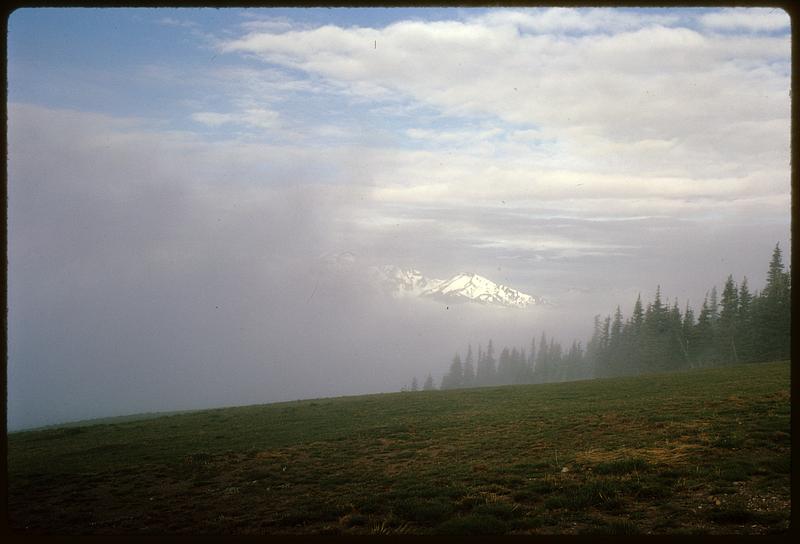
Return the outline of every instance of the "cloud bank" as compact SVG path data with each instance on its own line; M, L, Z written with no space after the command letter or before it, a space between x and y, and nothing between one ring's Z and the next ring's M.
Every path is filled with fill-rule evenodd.
M298 18L243 15L237 25L208 29L200 19L158 16L151 24L184 33L210 61L192 64L166 54L126 74L169 102L140 114L105 112L20 99L19 58L10 56L8 127L9 424L12 428L96 416L397 390L413 377L444 371L453 351L488 340L521 346L544 330L566 343L589 336L593 316L653 295L658 283L664 295L698 307L706 290L732 273L760 286L774 242L788 250L790 216L789 163L789 17L781 10L579 10L559 9L460 11L449 19L403 18L381 25L362 20L316 24ZM554 305L517 313L386 300L367 288L359 272L331 276L320 268L320 256L346 251L357 254L359 265L390 264L417 268L436 278L469 271L552 301ZM77 88L104 87L75 65Z

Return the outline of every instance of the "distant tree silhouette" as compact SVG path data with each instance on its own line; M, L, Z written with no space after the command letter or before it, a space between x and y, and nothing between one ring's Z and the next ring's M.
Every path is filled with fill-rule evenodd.
M584 349L575 340L565 354L560 344L542 332L538 343L532 338L528 355L523 348L502 347L498 363L494 358L494 343L489 339L486 352L479 343L476 370L472 378L472 347L468 346L466 362L462 365L458 354L454 357L449 370L442 380L442 389L500 384L541 383L554 381L660 372L737 363L789 359L791 344L791 273L784 267L780 246L776 244L769 264L766 285L761 292L751 293L746 277L737 285L732 275L728 275L720 298L715 285L705 296L697 318L688 300L682 313L676 298L671 305L663 299L660 284L656 288L654 300L645 307L639 294L627 321L618 305L612 317L595 315L592 335Z

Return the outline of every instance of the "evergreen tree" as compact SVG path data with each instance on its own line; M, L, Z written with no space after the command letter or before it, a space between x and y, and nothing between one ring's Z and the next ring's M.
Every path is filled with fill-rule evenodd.
M791 315L790 274L785 272L780 247L776 245L769 265L766 284L754 307L757 359L764 361L786 359L790 357L791 333Z
M716 358L714 352L714 329L711 309L708 303L708 297L706 297L701 308L697 323L695 327L693 336L695 340L694 360L695 366L703 367L716 362Z
M512 383L518 384L531 383L531 374L527 363L528 359L524 348L516 349L516 348L512 351L512 355L514 378L514 382Z
M476 374L476 382L482 386L495 384L496 375L496 364L494 358L494 349L492 341L490 339L485 353L479 362Z
M736 334L739 323L739 303L738 290L734 282L732 275L728 275L723 291L721 301L721 308L718 321L716 340L716 347L717 353L722 363L734 363L738 362L738 355L736 345L737 341Z
M609 375L609 370L603 366L604 356L601 344L601 332L600 317L599 314L594 316L593 334L588 343L585 357L587 363L593 370L594 377L605 377Z
M486 365L485 360L485 355L482 349L482 346L479 342L478 349L477 360L476 364L475 377L474 383L476 387L487 385L487 383L485 380L484 369Z
M531 339L530 350L527 361L529 381L532 381L535 370L535 366L536 344L535 339L533 336Z
M610 350L611 320L610 316L606 316L602 323L600 330L598 361L600 366L603 370L606 376L616 375L612 366L612 354Z
M510 352L508 348L504 347L500 355L497 368L497 384L508 384L512 383L512 373Z
M623 326L623 316L621 310L619 306L617 306L614 316L610 331L610 337L609 344L612 350L617 348L621 341L622 332Z
M559 381L561 378L560 374L561 370L562 356L562 348L560 344L554 341L554 338L551 337L550 344L548 351L548 361L550 366L549 371L549 381Z
M633 308L632 314L627 327L624 332L627 337L626 348L626 373L633 374L641 372L642 368L642 353L644 318L644 312L640 294L639 294Z
M640 333L644 322L644 315L643 308L641 300L641 295L639 294L635 303L633 311L631 318L632 332L636 337Z
M549 381L551 372L550 367L549 353L546 335L543 331L539 343L539 351L536 360L536 372L535 381L538 383L543 383Z
M418 386L418 382L416 377L415 375L412 379L410 391L418 391L419 387Z
M463 387L473 387L475 384L475 368L473 358L473 354L471 344L467 346L468 348L467 354L463 366Z
M563 362L564 371L562 377L565 380L576 380L584 377L581 366L582 360L582 351L579 342L573 341L568 352L566 357Z
M649 320L646 318L646 341L649 354L648 368L654 371L665 371L670 369L674 351L673 342L670 326L669 310L667 305L663 304L661 297L660 286L657 286L656 295L652 305Z
M426 391L434 390L435 386L431 374L429 373L423 385L423 390Z
M443 377L441 387L443 389L452 389L461 388L463 385L463 369L460 356L457 352L453 359L448 373Z
M717 286L713 286L710 293L709 298L709 304L710 316L712 321L716 321L719 317L718 295L716 287Z
M695 329L694 314L687 299L686 307L683 318L682 325L681 336L683 340L683 352L685 361L684 366L689 367L693 366L693 353L696 348L695 344L696 340L695 334Z
M682 316L678 307L678 302L676 298L669 312L669 336L668 349L669 369L674 370L688 367L688 360L683 333L683 329Z
M740 286L738 298L739 298L739 308L737 326L736 330L738 357L739 361L750 362L754 360L755 348L754 340L755 336L753 318L753 296L750 294L746 277L744 277Z

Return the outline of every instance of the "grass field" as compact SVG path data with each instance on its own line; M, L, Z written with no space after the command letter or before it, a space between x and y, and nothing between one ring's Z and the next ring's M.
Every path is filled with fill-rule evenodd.
M12 530L36 533L149 533L482 534L525 533L617 534L648 533L762 534L788 531L790 512L790 363L785 362L734 366L664 375L567 383L345 397L184 413L152 419L13 433L9 435L9 519Z

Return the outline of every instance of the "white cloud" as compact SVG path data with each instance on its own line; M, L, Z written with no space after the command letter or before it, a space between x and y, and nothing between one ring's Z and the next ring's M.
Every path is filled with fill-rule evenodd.
M226 114L211 112L196 112L191 115L192 119L200 123L210 126L218 126L235 121L233 114Z
M472 19L473 21L490 25L507 25L517 27L522 30L528 30L540 33L567 32L594 32L607 33L636 28L650 24L668 24L676 22L678 18L674 15L669 15L661 13L634 13L618 10L596 9L579 10L564 8L548 8L550 9L521 11L509 10L496 10Z
M410 98L452 116L491 115L504 122L542 127L542 131L569 143L575 129L610 142L665 139L680 142L702 130L724 132L731 121L784 119L788 123L772 136L788 138L789 84L788 69L790 42L788 37L707 35L688 28L663 26L650 19L606 10L595 10L575 16L564 10L544 13L543 28L580 27L603 28L606 32L586 35L548 34L519 34L525 23L540 20L533 14L500 11L475 20L440 22L401 21L383 28L345 28L330 26L281 33L253 32L223 45L223 51L250 53L268 62L301 70L330 84L332 89L373 100L393 96ZM626 22L603 27L604 17ZM714 153L725 147L724 140L706 151ZM573 23L551 24L546 17L551 17Z
M701 23L707 27L720 30L729 30L742 29L752 31L772 31L788 29L791 23L789 15L782 8L728 8L705 14L699 17Z
M789 178L789 36L720 34L681 26L689 14L556 9L527 11L498 10L457 21L400 21L381 28L299 25L286 20L246 22L244 35L220 42L220 52L244 54L265 61L263 66L222 66L202 75L200 82L212 85L230 105L229 110L198 103L190 119L207 126L249 131L269 130L285 144L268 146L252 141L217 141L214 149L190 145L196 165L226 164L228 171L208 166L221 176L288 181L294 179L293 165L302 165L302 178L371 188L362 198L357 220L341 219L357 231L362 225L384 225L398 207L406 214L407 224L426 223L424 208L433 204L450 211L479 209L462 228L480 238L493 220L485 218L485 209L506 213L510 205L530 214L547 207L572 216L599 219L668 215L677 219L692 217L706 220L787 216ZM294 118L283 103L305 92L321 99L333 94L357 114L363 109L384 118L377 126L324 115L316 125ZM437 117L448 117L447 128L435 129ZM492 234L494 240L509 240L507 235ZM426 123L413 119L422 112Z
M158 20L157 23L164 26L180 27L189 28L194 28L198 27L197 23L191 21L181 20L170 17L165 17Z
M203 112L195 112L190 117L195 121L213 127L230 124L260 129L272 129L277 128L280 124L280 116L278 112L261 108L249 108L233 113Z
M504 130L497 128L470 131L468 130L452 131L428 129L411 128L406 130L406 135L413 139L422 140L438 144L470 144L474 145L481 142L502 134Z

